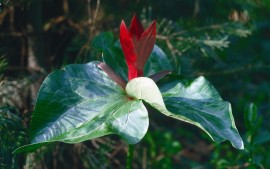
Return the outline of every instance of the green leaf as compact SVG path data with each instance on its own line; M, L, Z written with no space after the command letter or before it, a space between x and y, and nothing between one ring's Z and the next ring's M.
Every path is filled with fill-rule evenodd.
M145 65L144 70L144 74L145 76L149 76L159 72L161 71L168 70L173 70L173 67L168 58L161 48L159 46L155 45L154 46L153 50L148 59Z
M256 127L258 123L257 107L254 103L250 103L248 107L246 109L244 113L245 126L250 130L254 130Z
M104 62L112 68L115 72L117 74L122 77L126 82L127 80L127 68L124 56L122 50L121 52L121 47L118 46L112 43L114 42L113 34L109 32L103 32L105 33L101 33L93 39L92 44L92 46L96 49L100 50L102 52L102 56L103 62Z
M166 114L174 118L188 122L197 126L203 130L215 141L219 143L226 140L229 140L235 148L242 149L245 147L235 125L230 103L222 100L216 89L203 77L199 77L193 81L186 81L179 78L175 78L171 79L171 83L160 83L159 86L165 102L166 106L170 113Z
M268 132L262 132L257 136L255 137L254 141L254 145L259 145L264 144L270 142L270 133Z
M232 114L230 103L222 100L215 88L203 77L198 78L192 82L183 80L179 78L166 79L159 83L159 90L155 83L150 78L142 77L133 79L127 84L126 89L127 94L134 98L143 100L162 113L166 115L174 118L197 126L206 132L212 139L218 143L227 140L231 142L233 146L239 149L243 149L244 147L243 142L236 128ZM172 75L167 77L173 77Z
M120 49L113 47L111 48L109 48L103 49L103 53L102 57L104 62L112 68L115 72L117 74L123 79L126 81L128 81L127 73L128 71L124 56L123 55L121 50L120 52Z
M122 88L112 80L97 66L100 62L92 62L88 64L76 64L67 66L64 70L58 70L50 74L44 81L40 89L32 119L30 129L31 144L20 148L15 151L16 153L24 151L31 151L36 149L43 145L53 142L58 141L69 143L76 143L110 134L118 134L130 144L134 144L140 141L147 131L149 123L147 111L141 100L129 100Z
M102 33L101 33L95 37L92 41L92 46L97 49L104 49L111 48L111 47L113 44L114 38L112 33L110 32L104 32Z

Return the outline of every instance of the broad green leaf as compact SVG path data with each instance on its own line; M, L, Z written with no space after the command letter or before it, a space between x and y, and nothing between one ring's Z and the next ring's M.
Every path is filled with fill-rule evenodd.
M159 72L161 71L168 70L173 70L173 67L168 58L161 48L156 45L155 44L153 50L148 59L144 68L144 74L145 76L149 76Z
M164 80L159 83L159 90L155 83L149 78L142 77L140 78L135 78L128 83L126 87L126 91L131 97L143 100L162 113L166 115L174 118L197 126L206 132L212 139L218 143L227 140L231 142L233 146L239 149L243 149L244 147L243 142L236 128L233 117L230 104L227 102L222 100L215 88L203 77L198 78L192 82L183 80L179 78L167 79Z
M112 33L110 32L104 32L102 33L101 33L95 37L92 41L92 46L97 49L104 49L111 48L111 47L113 44L114 38Z
M88 64L76 64L67 66L64 70L58 70L50 74L44 81L40 89L30 127L31 144L18 149L15 152L29 151L37 149L41 146L52 142L59 141L69 143L76 143L110 134L118 134L130 144L134 144L140 141L147 131L149 123L147 111L141 100L129 100L122 88L113 81L97 66L98 62L92 62Z
M112 68L120 77L126 81L128 81L127 73L128 71L124 56L123 55L121 50L114 47L111 48L103 49L103 53L102 57L104 62Z
M226 140L229 140L235 148L242 149L245 147L235 125L230 103L222 100L222 99L214 87L203 77L199 77L193 81L186 81L179 78L174 78L171 82L172 86L167 81L167 84L163 83L160 83L159 86L165 102L166 107L170 112L168 115L174 118L188 122L197 126L203 130L215 141L219 143Z
M113 39L113 34L109 32L104 32L106 33L101 33L93 39L92 44L93 47L99 50L101 50L102 54L102 58L104 62L108 65L120 76L125 80L127 81L127 68L124 56L121 50L122 49L117 46L113 45L114 37Z

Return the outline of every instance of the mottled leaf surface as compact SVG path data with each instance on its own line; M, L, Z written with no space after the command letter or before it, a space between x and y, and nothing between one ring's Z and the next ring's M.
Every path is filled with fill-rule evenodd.
M231 108L229 102L223 101L216 90L204 77L200 77L192 81L187 81L180 78L175 78L167 79L158 83L160 91L159 92L157 85L151 79L144 77L136 78L132 80L127 84L126 89L127 93L134 98L143 100L162 113L168 116L197 126L206 132L212 139L218 143L227 140L231 142L233 146L239 149L243 149L244 147L243 142L236 128Z
M40 89L38 96L30 127L31 144L15 150L18 152L34 150L45 144L56 141L71 143L76 143L110 134L118 134L130 144L134 144L140 141L147 131L149 123L147 111L141 100L129 100L122 88L113 81L101 70L97 66L98 62L92 62L88 64L76 64L67 66L64 70L57 70L50 74L44 81Z

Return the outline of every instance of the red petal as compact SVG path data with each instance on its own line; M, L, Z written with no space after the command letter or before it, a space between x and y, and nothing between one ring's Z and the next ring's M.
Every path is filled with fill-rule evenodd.
M132 38L124 22L123 20L120 26L120 43L122 47L123 51L126 61L128 68L128 77L130 81L133 78L137 77L137 75L136 66L135 66L137 58L136 53L132 39Z
M138 58L137 59L137 69L142 71L145 64L153 49L155 43L156 35L156 21L153 21L151 24L142 35L139 41L140 42L133 42L135 47L136 53Z
M130 33L133 38L136 37L138 41L140 39L144 31L144 29L141 23L137 17L138 16L134 15L131 23L129 31Z

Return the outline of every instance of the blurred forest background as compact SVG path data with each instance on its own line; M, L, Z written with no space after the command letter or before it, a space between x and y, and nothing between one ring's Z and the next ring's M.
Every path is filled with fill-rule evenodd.
M162 48L173 63L175 72L189 79L193 79L201 75L206 77L216 87L223 99L231 102L236 124L245 143L245 149L241 151L234 149L228 141L217 145L203 132L195 127L157 114L150 114L150 129L142 142L135 146L133 169L167 169L190 168L196 169L221 168L239 169L244 168L270 168L270 55L270 0L172 0L168 1L160 0L58 0L0 0L0 168L7 169L83 169L120 169L125 168L127 145L118 136L108 136L73 145L58 143L41 148L35 153L12 155L12 151L19 146L29 143L28 136L28 127L38 90L43 80L51 71L72 63L85 63L95 60L101 60L101 54L91 47L91 40L101 32L112 31L119 38L119 26L122 19L128 24L135 12L146 27L153 19L157 19L157 39L156 44Z

